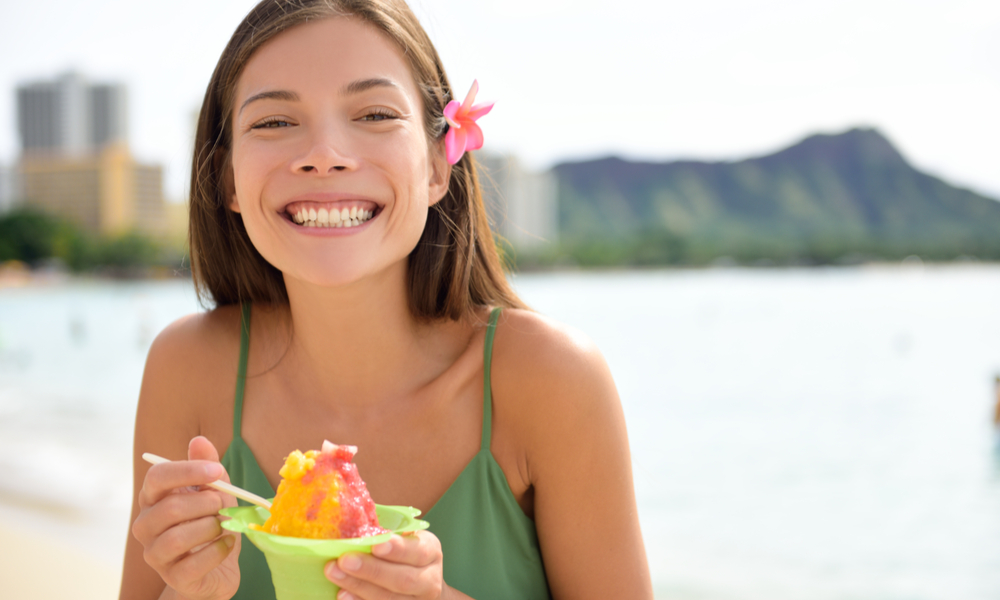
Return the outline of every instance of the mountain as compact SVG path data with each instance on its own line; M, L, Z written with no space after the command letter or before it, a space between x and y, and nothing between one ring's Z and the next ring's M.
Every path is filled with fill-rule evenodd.
M622 245L665 246L649 262L700 262L722 254L780 260L807 260L825 262L850 253L887 257L920 253L930 258L952 258L964 254L1000 256L1000 202L947 183L912 167L890 142L876 130L858 128L834 135L813 135L788 148L766 156L731 162L635 162L614 158L560 164L553 168L559 184L560 237L568 248L597 245L629 254Z

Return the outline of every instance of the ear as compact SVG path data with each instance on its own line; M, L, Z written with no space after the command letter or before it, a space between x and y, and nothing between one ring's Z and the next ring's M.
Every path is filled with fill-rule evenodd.
M440 201L447 193L449 189L452 166L447 160L443 136L442 139L430 146L429 161L429 205L433 205Z

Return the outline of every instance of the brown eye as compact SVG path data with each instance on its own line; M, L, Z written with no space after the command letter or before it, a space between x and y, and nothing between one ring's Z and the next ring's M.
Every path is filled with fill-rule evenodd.
M263 129L287 127L291 124L284 120L277 118L272 119L266 119L252 126L251 129Z
M362 121L375 122L379 122L398 118L398 116L390 111L386 110L375 110L365 115L361 119Z

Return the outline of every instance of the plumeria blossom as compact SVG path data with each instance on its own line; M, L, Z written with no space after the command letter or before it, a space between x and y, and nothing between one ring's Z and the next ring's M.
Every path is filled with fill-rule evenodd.
M482 131L475 121L490 112L495 103L473 105L478 89L478 84L475 79L463 103L453 100L448 103L444 109L444 115L449 125L445 140L447 160L452 165L456 164L467 150L476 150L482 147L484 139Z

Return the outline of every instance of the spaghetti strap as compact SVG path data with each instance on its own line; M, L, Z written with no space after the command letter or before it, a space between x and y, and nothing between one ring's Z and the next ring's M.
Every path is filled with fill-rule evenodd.
M497 306L491 312L484 345L484 381L483 404L483 416L481 440L481 450L489 450L491 438L491 421L492 413L491 380L490 376L493 339L498 321L502 308Z
M251 302L244 302L242 305L241 316L241 330L240 353L237 382L234 405L233 422L233 440L241 438L241 428L242 410L247 368L249 345Z

